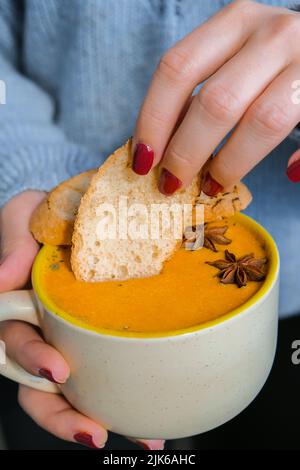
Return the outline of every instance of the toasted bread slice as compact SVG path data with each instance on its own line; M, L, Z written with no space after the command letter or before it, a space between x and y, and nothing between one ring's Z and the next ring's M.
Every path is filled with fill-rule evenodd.
M246 185L240 182L225 192L221 192L213 197L208 196L202 192L196 199L196 204L204 204L204 222L210 222L233 216L236 213L246 208L252 202L252 195Z
M75 176L62 183L52 190L46 197L37 207L33 213L30 222L30 229L36 240L43 244L56 245L70 245L72 237L74 223L75 217L77 213L81 198L90 183L92 177L98 170L94 169Z
M71 245L75 217L77 213L81 198L86 191L93 176L97 173L97 169L94 169L77 175L63 182L53 189L34 211L30 221L30 229L35 239L41 243L53 245ZM202 192L196 199L196 204L204 204L204 217L205 223L230 217L235 213L244 209L251 203L252 196L245 184L239 182L229 191L223 192L214 197L209 197Z
M137 207L141 225L150 220L152 210L159 204L164 204L168 208L177 203L182 208L184 204L194 204L196 197L199 193L200 184L199 176L195 177L189 187L178 191L170 197L166 197L160 193L157 187L158 175L158 169L154 168L147 175L142 177L135 174L131 168L131 140L124 145L112 154L100 168L82 199L75 222L72 243L71 265L76 278L80 280L92 282L116 279L121 280L139 277L148 277L160 273L164 263L181 244L183 229L180 235L180 239L174 236L174 227L173 223L176 216L169 211L171 224L163 224L158 237L151 237L149 225L144 239L134 237L128 230L121 235L119 227L126 219L130 225L130 218L122 218L118 216L121 204L126 201L126 206L130 212L136 204L143 205L141 211L141 205ZM99 237L99 225L104 219L103 209L113 210L117 216L117 231L113 239ZM138 217L133 217L134 222Z

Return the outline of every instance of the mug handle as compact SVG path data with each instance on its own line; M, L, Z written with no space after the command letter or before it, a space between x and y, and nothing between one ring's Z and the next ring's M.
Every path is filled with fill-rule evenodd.
M0 321L15 320L24 321L36 326L40 326L37 312L38 312L37 304L34 295L33 290L21 290L15 291L0 293ZM54 393L61 393L59 387L46 379L37 377L26 371L14 361L5 355L5 345L0 344L3 354L0 353L0 360L4 356L0 363L0 374L19 383L42 391Z

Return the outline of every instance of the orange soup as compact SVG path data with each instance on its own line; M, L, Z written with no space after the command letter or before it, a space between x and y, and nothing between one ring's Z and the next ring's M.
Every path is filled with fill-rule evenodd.
M233 241L227 246L216 244L217 253L204 247L196 251L191 251L181 248L171 259L167 261L161 274L149 278L93 283L77 281L70 268L70 248L44 246L39 265L39 287L56 311L64 311L73 322L94 330L101 330L105 329L132 332L163 332L187 328L215 319L231 311L244 303L260 289L262 282L251 281L244 287L239 287L235 284L222 284L218 275L219 269L206 263L224 258L225 249L239 257L252 253L258 259L266 256L263 242L258 235L242 224L234 219L226 222L228 226L226 236Z

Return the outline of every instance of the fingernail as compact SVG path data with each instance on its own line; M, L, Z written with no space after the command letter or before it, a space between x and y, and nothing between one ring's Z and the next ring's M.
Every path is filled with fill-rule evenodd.
M223 190L223 186L213 179L209 172L206 175L202 184L202 190L206 195L210 196L214 196Z
M286 171L287 176L289 179L291 181L295 183L299 182L300 180L300 160L297 160L288 167Z
M152 450L150 446L149 447L146 443L142 442L139 442L139 444L143 449L148 450Z
M54 379L54 378L51 371L50 370L45 368L40 368L38 372L41 377L46 379L54 383L61 383Z
M165 195L168 196L172 195L172 194L182 186L182 181L179 179L174 175L167 170L166 169L162 169L160 176L158 187L160 192Z
M98 446L94 443L92 435L86 432L80 432L75 434L74 435L73 437L76 442L77 442L91 448L98 449L103 448L105 444L102 446Z
M146 175L150 170L152 166L154 158L154 153L151 147L148 145L142 143L138 143L135 148L132 167L133 171L139 175Z

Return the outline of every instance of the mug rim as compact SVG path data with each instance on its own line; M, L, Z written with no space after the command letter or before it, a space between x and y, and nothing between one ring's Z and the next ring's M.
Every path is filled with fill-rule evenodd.
M233 310L214 319L190 327L164 331L160 332L129 332L103 328L90 327L82 321L73 318L70 314L61 309L44 294L39 282L39 268L44 251L47 249L48 245L43 246L36 257L33 265L31 277L33 289L37 298L49 314L65 324L70 328L78 330L87 334L106 336L119 340L138 340L143 339L156 340L169 339L180 336L198 333L204 333L205 331L221 327L228 321L233 320L251 311L262 303L274 286L278 278L280 266L280 259L278 249L274 240L267 230L252 218L244 214L238 213L233 217L238 221L241 219L243 224L250 227L253 231L257 233L265 243L265 247L268 254L269 262L269 268L266 278L258 291L245 302Z

